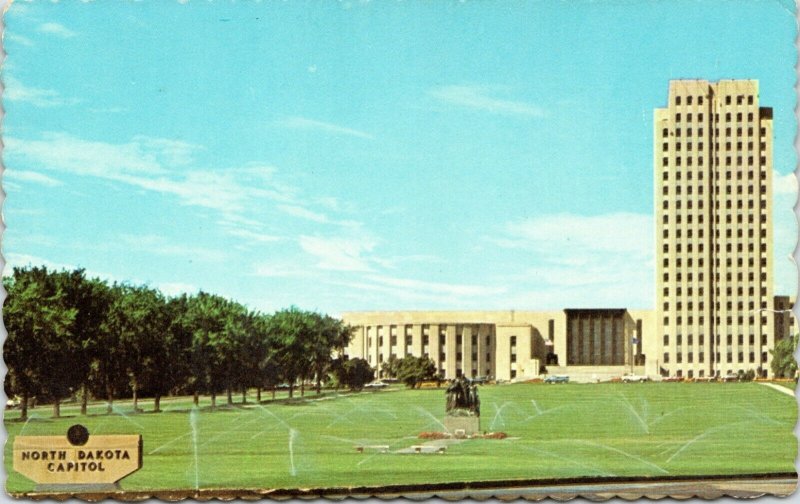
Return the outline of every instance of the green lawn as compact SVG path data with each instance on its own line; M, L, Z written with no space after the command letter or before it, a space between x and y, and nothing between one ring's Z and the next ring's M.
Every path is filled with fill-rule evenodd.
M192 414L190 398L163 401L164 413L130 414L130 404L121 405L115 414L105 415L103 405L93 405L93 415L49 420L50 408L37 407L32 413L40 417L23 424L12 419L18 412L9 411L5 423L10 437L5 447L8 492L32 490L33 484L12 471L11 449L15 435L62 434L72 424L82 422L92 434L141 433L144 440L144 467L121 482L124 489L144 490L228 487L245 488L370 485L520 478L548 478L590 476L642 476L793 472L797 446L793 431L796 420L796 401L787 395L755 383L650 383L646 384L548 385L525 384L481 387L482 430L506 432L511 438L503 440L472 440L450 446L445 455L418 455L357 453L354 447L360 444L387 444L393 450L421 443L416 437L422 431L441 430L444 402L443 390L393 390L313 400L313 393L304 401L220 408L213 413L204 408ZM75 416L74 406L63 411Z

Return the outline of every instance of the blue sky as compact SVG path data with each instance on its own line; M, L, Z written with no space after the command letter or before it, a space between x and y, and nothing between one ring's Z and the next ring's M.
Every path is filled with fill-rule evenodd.
M668 80L679 78L758 78L761 104L775 109L775 163L776 293L795 294L796 270L790 259L796 238L794 165L794 6L789 1L708 1L656 2L199 2L14 2L6 16L4 83L5 234L2 249L10 265L80 266L105 279L151 284L169 294L201 289L237 299L256 309L271 310L293 305L330 312L383 309L558 309L566 307L652 308L654 304L652 109L666 105Z

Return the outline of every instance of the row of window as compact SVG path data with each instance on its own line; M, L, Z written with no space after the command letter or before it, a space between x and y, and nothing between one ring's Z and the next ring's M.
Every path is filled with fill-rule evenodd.
M760 209L766 209L766 195L762 193L759 206ZM733 210L733 200L727 199L725 202L725 209ZM744 208L744 200L738 199L736 202L736 209L743 210ZM755 203L753 199L747 199L747 209L755 209ZM662 210L669 210L669 200L662 200ZM675 199L675 209L682 209L682 199ZM704 205L702 200L697 200L697 209L703 209ZM693 208L693 200L689 199L687 202L687 209ZM714 206L715 210L720 208L720 201L716 199ZM765 223L766 221L766 215L761 215ZM717 193L719 189L717 186Z
M745 171L740 170L733 171L729 170L725 172L725 180L733 180L735 172L736 180L742 181L744 178ZM752 181L755 177L755 170L747 170L747 179ZM681 181L683 176L683 172L678 170L674 172L676 181ZM686 179L690 181L693 179L694 170L686 170ZM763 182L767 180L767 174L766 170L760 170L760 178ZM662 179L665 181L669 180L669 174L670 172L666 170L662 172ZM701 182L704 178L704 171L697 171L697 180ZM715 180L721 180L721 172L717 171L714 175ZM766 186L762 186L763 189Z
M675 238L679 239L683 238L683 231L680 227L675 230ZM760 238L765 239L767 235L767 230L764 228L760 228ZM733 230L728 228L725 233L725 238L733 238L732 234ZM749 227L747 235L750 239L754 238L754 229ZM669 238L669 229L665 228L662 232L663 239ZM693 238L693 228L688 228L686 237L690 239ZM743 229L739 228L737 230L737 238L743 239ZM714 234L715 238L720 238L720 229L715 229ZM703 230L701 227L698 231L698 238L703 238Z
M694 214L690 213L686 213L686 223L690 225L694 223ZM683 214L678 212L675 216L675 224L683 224ZM736 221L739 225L744 223L744 217L742 213L737 213L736 217ZM733 217L730 213L725 215L725 221L728 225L733 223ZM669 224L669 214L662 214L662 224ZM704 224L704 214L697 214L697 224ZM751 213L747 215L747 220L748 224L754 224L754 215ZM719 215L714 215L714 221L716 225L720 224ZM761 222L762 226L766 223L766 216L762 216ZM741 232L737 236L742 237Z
M735 116L736 122L742 122L746 119L749 122L753 122L755 118L754 112L749 112L745 115L741 112L737 112ZM685 115L686 122L691 122L695 119L699 122L703 122L704 118L704 113L699 113L695 116L690 112ZM734 117L731 112L726 112L724 115L725 122L733 122ZM721 115L717 113L715 114L711 114L710 116L716 124L720 122ZM675 114L675 122L679 123L682 122L683 117L680 111Z
M733 252L733 243L726 243L724 249L725 252ZM744 252L744 243L736 243L736 252ZM749 243L747 249L750 254L755 252L755 243ZM662 249L665 254L669 253L669 243L664 243ZM722 250L719 243L714 244L714 251L718 254ZM687 243L687 253L693 253L693 243ZM698 243L698 253L704 253L704 243ZM762 253L766 253L766 243L760 243L760 250ZM681 243L677 243L675 247L677 253L681 253Z
M694 282L693 272L688 272L686 278L686 282ZM724 277L727 282L732 282L733 280L731 272L727 272ZM755 282L755 276L752 271L748 273L748 282ZM744 281L743 272L737 272L737 281L742 282ZM676 282L682 282L683 278L682 273L678 272L675 279ZM699 272L697 280L699 282L704 282L704 272ZM762 272L760 275L761 282L767 282L767 274ZM669 273L663 273L663 282L668 282L670 277ZM713 277L716 282L720 281L722 277L717 273Z
M679 364L683 362L681 351L675 354L675 361ZM740 363L744 363L744 353L739 351L736 362ZM726 363L733 363L733 354L730 352L726 354ZM754 364L756 355L755 352L749 352L749 362ZM668 364L670 356L669 352L664 352L663 359L664 364ZM761 355L761 359L758 363L763 363L767 362L767 352L763 352ZM699 352L697 363L704 363L704 354ZM687 353L687 363L693 363L693 353ZM720 362L720 353L716 353L716 362Z
M726 297L733 297L733 291L732 287L727 287L724 292ZM663 287L663 297L668 298L670 294L669 287ZM694 293L693 287L687 287L687 297L693 297ZM742 286L739 286L736 291L738 296L744 296L744 290ZM676 287L676 297L682 297L682 287ZM748 287L748 295L751 297L755 295L754 287ZM700 297L704 297L704 291L703 287L698 287L698 291L697 295ZM761 296L766 296L766 287L761 287ZM721 291L718 286L715 290L715 295L719 297Z
M683 156L675 156L675 167L683 167ZM694 167L694 157L690 156L685 158L687 167ZM745 166L743 156L737 156L736 161L736 166ZM732 162L733 160L732 156L725 156L725 166L733 166ZM699 167L704 166L704 160L703 156L697 156L697 166ZM751 167L755 166L753 156L748 156L747 161L747 166ZM662 167L669 167L669 157L662 157ZM767 164L767 160L766 156L760 156L760 166L764 166ZM681 143L676 143L676 151L682 151L682 147ZM692 149L692 144L688 142L687 147L690 152ZM720 166L718 156L715 160L716 166Z
M439 358L439 364L440 364L446 361L446 353L440 353ZM457 364L461 364L463 355L460 351L456 355ZM485 361L487 364L491 364L491 353L485 353ZM478 359L477 353L472 353L471 356L473 364L477 363ZM384 363L384 354L380 353L378 356L378 363ZM433 358L426 352L421 355L426 358ZM399 356L395 353L391 353L389 358L396 358ZM368 361L371 365L372 361L372 354L368 354Z
M754 137L754 129L751 125L745 128L741 126L737 126L735 129L735 135L737 138L750 137ZM724 127L724 136L730 138L734 137L734 127ZM705 132L704 128L698 128L696 137L703 138ZM762 139L766 139L766 128L761 127L759 132ZM718 138L721 137L720 128L714 128L713 130L714 136ZM667 132L667 128L662 129L662 140L668 137ZM686 137L692 137L692 128L688 128ZM676 127L676 137L681 137L680 129Z
M736 105L743 105L746 101L749 106L754 104L754 95L736 95ZM693 105L694 102L698 105L702 105L704 99L703 95L694 96L690 95L686 97L686 105ZM679 106L682 105L683 96L675 96L675 105ZM733 95L726 95L724 98L726 105L731 105Z
M663 346L668 346L670 341L670 336L666 333L663 337ZM733 335L728 334L726 338L727 347L733 345ZM744 346L744 335L739 333L737 340L739 346ZM681 334L676 334L676 345L680 347L683 343ZM755 335L750 333L748 340L750 346L755 345ZM767 334L761 334L761 345L763 346L767 345ZM698 338L698 346L704 346L704 335L700 334ZM687 337L687 345L689 346L693 345L693 335L689 334ZM718 346L721 342L721 334L716 334L716 343ZM714 343L713 337L711 343Z
M726 267L730 268L733 267L733 260L731 257L727 257L724 263ZM683 262L682 258L677 258L674 264L677 269L681 269L683 266ZM737 267L742 268L744 267L744 258L738 256L736 263ZM748 268L755 268L755 261L753 257L748 257ZM716 258L712 264L718 268L720 268L723 263L720 258ZM686 267L691 268L695 266L695 265L691 257L687 259ZM704 268L704 258L700 258L698 258L697 265L698 268ZM670 260L667 258L663 258L663 267L667 268L670 264ZM764 263L759 266L765 267Z
M679 315L674 319L677 326L684 325L683 317ZM745 317L741 315L736 318L738 326L743 326ZM668 327L670 324L670 317L666 315L663 319L663 326ZM686 325L693 325L694 321L693 316L689 315L686 321ZM725 319L729 326L733 325L734 318L728 315ZM698 325L704 325L704 316L698 316ZM761 317L761 326L767 326L767 317ZM751 316L748 318L750 326L755 324L755 317ZM715 323L720 326L722 318L720 317L715 317Z

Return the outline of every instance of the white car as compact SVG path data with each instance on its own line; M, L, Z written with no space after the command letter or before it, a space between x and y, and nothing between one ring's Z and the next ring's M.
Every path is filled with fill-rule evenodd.
M364 388L378 388L378 389L387 387L388 385L385 383L381 381L375 381L364 385Z
M727 373L723 378L723 381L726 382L735 381L739 381L739 375L735 373L729 372L731 373Z
M637 383L646 382L650 379L646 376L629 374L622 377L622 381L626 383Z

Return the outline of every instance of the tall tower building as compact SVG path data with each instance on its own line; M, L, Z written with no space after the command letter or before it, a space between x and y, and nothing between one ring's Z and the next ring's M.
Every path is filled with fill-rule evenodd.
M774 347L772 224L772 108L759 107L758 82L754 80L678 80L670 82L667 108L656 108L654 116L654 154L657 261L657 306L658 369L662 375L690 377L724 376L731 372L754 370L760 377L771 373L769 349Z

